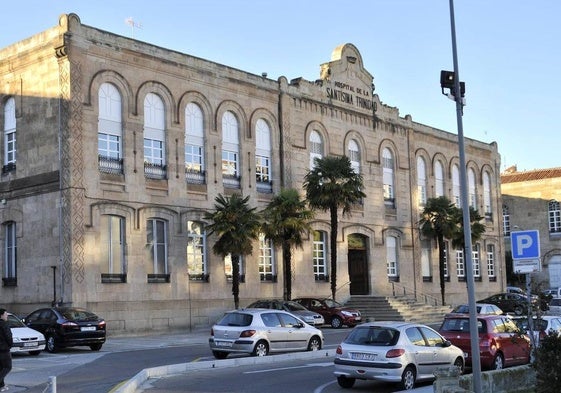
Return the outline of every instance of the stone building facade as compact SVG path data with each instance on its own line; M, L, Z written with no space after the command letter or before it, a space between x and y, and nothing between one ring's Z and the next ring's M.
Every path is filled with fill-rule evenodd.
M225 310L232 308L230 262L212 254L213 237L205 234L204 212L213 209L215 196L240 193L261 210L281 188L295 188L303 194L302 181L317 156L348 155L355 169L363 175L367 198L350 215L339 218L337 299L344 301L355 295L390 295L395 292L415 293L428 298L439 298L437 250L434 243L419 236L418 223L425 199L446 194L452 201L460 201L458 140L455 134L414 122L410 115L401 118L397 108L383 104L373 90L373 76L365 69L360 52L351 43L336 47L329 61L321 64L318 80L267 78L87 26L74 14L62 15L57 26L0 50L0 122L3 126L0 220L3 245L1 302L20 314L54 302L86 307L105 317L112 331L167 329L210 324ZM500 159L496 145L465 138L469 201L485 215L486 234L474 247L474 273L478 297L499 291L506 285L500 215ZM318 212L303 248L294 251L293 296L329 296L329 217ZM258 298L283 297L281 251L262 239L254 245L254 254L243 258L241 269L240 304L245 305ZM462 250L447 250L447 304L467 301Z
M539 236L541 272L531 273L532 283L534 290L561 287L561 168L539 169L519 172L516 167L510 167L501 174L501 189L503 204L503 233L505 237L505 251L507 255L511 254L510 232L517 231L538 230Z

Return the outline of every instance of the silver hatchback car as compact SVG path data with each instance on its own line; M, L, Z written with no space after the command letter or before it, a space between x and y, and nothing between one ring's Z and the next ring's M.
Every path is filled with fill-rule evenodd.
M449 365L456 365L463 373L465 361L463 351L451 343L430 327L417 323L381 321L362 324L355 327L338 347L336 352L334 373L340 386L344 388L352 388L356 379L367 380L378 380L382 381L400 383L403 390L409 390L414 388L417 381L435 379L434 372L437 368Z
M231 353L246 353L256 356L265 356L270 352L311 351L320 350L323 345L324 338L321 330L307 324L286 311L269 309L244 309L227 312L212 328L209 345L215 358L224 359Z

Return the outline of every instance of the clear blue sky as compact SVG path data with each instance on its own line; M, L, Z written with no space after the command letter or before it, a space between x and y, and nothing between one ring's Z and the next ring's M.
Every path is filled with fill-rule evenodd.
M269 78L276 79L281 76L314 80L319 77L319 64L329 61L333 48L344 43L353 43L362 54L365 67L375 77L376 92L385 104L399 108L401 117L410 114L415 121L457 134L455 103L442 95L439 82L440 70L453 70L449 0L357 0L345 2L338 0L167 0L154 1L106 0L85 1L55 0L18 0L3 2L0 29L0 48L57 25L60 13L77 13L84 24L157 45L257 74L267 72ZM514 164L521 170L561 167L561 133L557 116L561 111L561 22L561 1L555 0L454 0L460 80L466 83L466 105L463 118L464 136L487 142L497 141L502 160L501 170ZM134 29L125 21L130 17L141 26Z

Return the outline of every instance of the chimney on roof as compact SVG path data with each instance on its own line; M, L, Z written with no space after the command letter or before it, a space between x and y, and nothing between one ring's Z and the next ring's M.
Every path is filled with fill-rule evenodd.
M517 166L515 165L513 165L509 167L504 170L505 175L506 174L510 174L518 172L517 171Z

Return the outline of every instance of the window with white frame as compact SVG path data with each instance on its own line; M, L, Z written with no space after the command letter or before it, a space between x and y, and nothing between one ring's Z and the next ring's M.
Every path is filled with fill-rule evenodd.
M435 185L435 197L440 197L445 195L444 190L444 171L442 163L438 160L436 160L434 165Z
M491 182L489 173L486 170L483 174L483 193L484 207L484 211L485 217L490 218L492 215L492 211L491 188Z
M99 107L98 120L98 154L99 168L102 172L118 174L123 173L122 150L122 116L121 112L122 108L121 97L120 93L114 85L109 83L103 83L100 87L98 93L98 103Z
M204 148L204 124L203 113L199 105L191 102L186 105L185 110L185 164L186 180L188 183L205 184L205 171Z
M477 201L476 190L475 173L474 171L471 167L468 171L467 175L468 179L468 192L469 206L475 208L473 209L477 209Z
M147 245L149 252L152 266L151 273L157 275L165 275L169 274L168 269L168 257L167 226L167 222L164 220L155 218L151 218L146 221L147 241Z
M356 174L360 174L360 164L361 158L360 151L358 143L354 140L350 140L348 144L347 150L347 154L349 159L351 163L351 166L353 170Z
M386 254L387 274L390 279L394 279L399 276L398 265L397 242L397 238L394 236L386 236Z
M422 240L421 257L421 266L422 276L427 278L432 276L431 259L432 248L432 244L430 240Z
M503 233L505 237L510 235L511 229L510 220L509 207L505 205L504 204L502 209L503 223Z
M322 281L327 280L327 252L326 233L322 231L314 231L313 236L313 269L314 277L316 281Z
M496 276L495 271L495 246L492 244L488 244L487 247L487 267L488 277L491 278Z
M238 120L232 112L228 111L222 115L222 136L223 140L222 155L222 167L223 183L225 187L234 188L239 188L240 184L239 151L240 147L239 142L239 129Z
M271 132L268 123L262 119L258 119L256 123L256 150L255 154L257 191L261 192L272 192L271 154Z
M456 206L456 207L461 208L461 199L460 178L460 173L458 165L453 165L452 170L452 187L453 201Z
M273 244L271 240L266 238L264 234L260 232L259 237L259 271L260 281L267 281L272 282L276 281L276 276L274 256L274 251Z
M392 152L388 148L384 148L382 153L383 173L383 191L384 199L385 203L393 205L395 201L394 178L394 157Z
M472 259L473 275L476 279L481 277L480 260L479 244L473 244L472 251Z
M464 254L462 249L457 249L455 250L456 256L456 267L457 275L460 279L461 278L465 277L465 269L464 258Z
M229 254L224 257L225 274L228 281L232 281L233 277L233 263L231 254ZM245 282L245 274L243 256L238 256L239 276L239 282Z
M145 176L148 178L161 179L165 178L166 165L165 152L165 111L162 99L154 93L148 93L144 100L144 162Z
M548 205L549 223L549 233L556 233L561 232L561 216L560 203L555 200L551 200Z
M445 241L444 246L444 269L444 277L447 279L449 279L449 270L448 257L449 253L448 251L449 247L448 242Z
M315 167L315 160L323 158L324 150L323 141L321 135L315 130L310 133L309 141L310 147L309 146L310 162L310 170L313 170Z
M426 168L426 164L424 158L419 156L417 159L417 179L418 201L418 206L424 206L426 202L427 198L427 189Z
M187 248L186 252L187 258L187 269L190 280L199 281L207 281L208 274L207 270L206 251L206 233L203 224L193 221L187 221Z
M4 223L4 264L3 281L5 286L13 286L17 285L17 248L16 223L12 221Z
M114 215L102 215L100 218L100 225L101 229L100 234L101 239L100 256L102 263L102 272L111 275L121 275L126 274L126 265L125 252L126 248L125 225L126 220L122 217Z
M13 167L16 162L16 114L15 99L11 96L6 102L4 108L4 159L5 171L9 166Z

